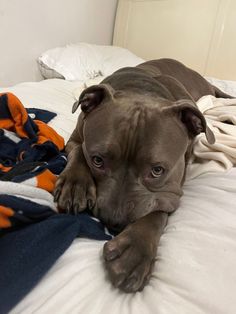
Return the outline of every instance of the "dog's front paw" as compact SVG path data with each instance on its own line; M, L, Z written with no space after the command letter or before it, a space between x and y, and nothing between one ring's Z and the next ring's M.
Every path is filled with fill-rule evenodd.
M144 235L138 233L132 225L116 237L108 242L104 244L103 255L108 275L114 286L117 287L126 292L134 292L142 290L147 282L149 281L155 259L156 252L156 248L151 239L147 239ZM146 240L151 240L147 242Z
M75 171L71 169L65 169L60 175L57 180L54 191L54 200L58 205L59 211L76 214L86 209L87 208L91 209L94 207L96 200L96 187L93 179L90 173L86 172L81 172L78 170Z

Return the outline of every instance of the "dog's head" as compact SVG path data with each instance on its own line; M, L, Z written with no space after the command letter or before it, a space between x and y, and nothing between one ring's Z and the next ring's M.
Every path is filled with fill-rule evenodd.
M96 183L97 189L97 202L93 212L108 225L119 229L152 211L159 210L171 211L175 209L176 203L182 192L181 188L186 166L185 155L193 138L201 132L205 132L209 142L214 142L214 136L207 127L205 119L192 100L188 99L175 102L133 92L115 91L107 84L92 86L83 91L78 102L72 108L74 113L80 104L83 117L82 129L83 139L83 153Z

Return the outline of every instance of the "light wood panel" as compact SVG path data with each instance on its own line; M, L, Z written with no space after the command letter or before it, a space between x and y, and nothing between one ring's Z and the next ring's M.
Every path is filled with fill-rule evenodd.
M212 75L216 77L227 79L236 79L236 64L234 61L236 53L236 42L234 38L236 35L236 0L119 0L113 40L113 44L128 48L135 53L145 59L152 59L164 57L169 57L178 59L199 72L204 75Z

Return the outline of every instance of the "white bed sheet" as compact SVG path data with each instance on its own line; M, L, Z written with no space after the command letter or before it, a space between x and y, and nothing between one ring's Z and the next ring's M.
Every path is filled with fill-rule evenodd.
M149 285L141 292L134 294L126 294L114 289L106 277L103 267L101 254L103 242L79 238L75 240L71 246L49 271L41 281L10 313L33 313L62 314L66 313L99 314L133 313L162 314L193 314L197 313L212 314L234 314L236 310L236 214L236 167L227 173L204 175L186 182L180 208L170 217L158 249L156 266ZM34 83L23 83L11 88L5 88L0 91L10 91L17 95L26 107L37 107L57 112L58 116L50 123L67 140L75 125L78 114L71 115L71 107L75 99L74 90L82 87L76 82L69 82L55 79ZM224 87L227 92L236 92L235 83L229 84Z

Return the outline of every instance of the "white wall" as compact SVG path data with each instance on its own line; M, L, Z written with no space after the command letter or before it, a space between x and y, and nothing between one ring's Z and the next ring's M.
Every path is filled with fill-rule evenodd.
M40 80L41 77L37 67L36 58L44 51L50 48L80 41L99 44L111 44L117 0L0 0L0 36L1 40L0 49L0 86L8 86L19 82Z

